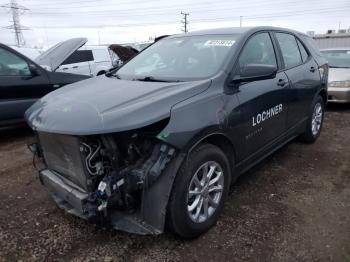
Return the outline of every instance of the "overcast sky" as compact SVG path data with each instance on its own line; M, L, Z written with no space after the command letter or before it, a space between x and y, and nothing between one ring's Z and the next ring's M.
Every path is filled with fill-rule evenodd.
M63 40L74 37L87 37L90 44L98 44L99 40L101 44L114 43L125 43L148 40L148 38L165 34L171 34L180 33L182 28L181 22L182 18L181 11L189 13L189 31L209 28L230 27L239 26L240 15L244 26L253 26L266 25L286 27L304 32L312 30L322 34L328 29L338 29L340 22L340 28L350 29L350 0L237 0L233 1L225 0L216 1L210 0L184 0L170 1L150 0L146 1L138 0L17 0L18 4L29 9L20 15L21 24L31 29L23 32L27 46L41 45L49 46ZM0 7L0 42L8 44L15 44L13 32L2 28L11 24L12 18L8 9ZM4 5L12 0L0 0L0 5Z

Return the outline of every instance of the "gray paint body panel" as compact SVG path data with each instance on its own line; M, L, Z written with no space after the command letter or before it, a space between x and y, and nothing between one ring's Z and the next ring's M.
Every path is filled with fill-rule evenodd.
M51 71L55 71L70 55L82 46L87 42L87 38L74 38L59 43L49 49L37 57L34 61L38 64L42 66L49 66L51 69Z
M169 122L165 129L160 133L161 137L166 137L166 142L178 148L182 148L191 144L200 137L212 133L222 133L231 139L234 145L246 147L241 141L243 134L251 132L251 127L246 123L242 126L242 121L248 121L244 117L249 118L258 112L254 102L259 101L260 110L265 110L265 105L274 106L275 101L285 101L283 93L287 93L288 88L273 96L255 94L256 99L254 100L254 92L260 92L259 88L254 90L243 86L239 96L227 93L234 89L227 90L226 82L234 67L241 50L249 37L258 32L277 31L289 32L297 36L308 37L296 31L275 27L258 27L254 28L239 28L217 29L193 32L184 36L212 34L243 34L237 40L227 57L220 71L210 79L197 81L169 83L122 80L105 76L101 76L72 84L55 91L41 99L26 112L26 119L30 126L37 131L75 135L86 135L103 134L124 131L140 128L169 117ZM243 98L244 94L248 95L247 101L239 101L239 97ZM250 84L253 85L264 85L262 81ZM185 35L175 35L167 38L174 38ZM289 109L286 101L285 110ZM249 96L253 99L249 102Z
M300 104L299 96L305 96L306 92L313 93L308 97L307 105L311 105L313 97L317 96L322 87L320 79L310 82L310 88L302 88L296 94L299 82L290 80L288 70L282 70L272 79L232 85L227 84L241 50L249 37L260 31L284 31L299 35L296 31L270 27L260 27L256 28L245 28L210 30L186 34L185 36L209 34L228 34L241 33L242 35L235 44L220 71L209 79L197 81L169 83L159 82L128 81L102 76L76 83L60 89L41 99L26 112L26 119L33 129L44 132L77 135L107 134L141 128L166 118L170 118L167 125L156 137L177 148L176 159L172 160L153 186L147 189L143 205L146 209L136 218L141 220L139 227L128 220L115 218L114 227L131 232L148 233L149 228L156 234L163 232L167 205L174 180L180 165L187 162L186 154L197 144L210 135L219 135L225 138L225 142L234 149L234 176L236 176L272 152L287 141L299 134L303 123L287 128L288 119L297 118L301 120L308 114L308 110L293 112L292 107L294 102ZM283 104L283 111L258 125L253 124L253 118L265 111ZM303 66L297 66L295 70L300 70L295 74L300 76L309 71ZM277 84L280 79L285 79L287 83L283 88ZM142 228L143 224L148 224L147 230ZM320 77L317 70L314 77Z
M210 80L197 81L191 82L163 83L119 80L115 78L109 78L104 75L87 80L78 82L64 87L55 91L44 97L34 104L26 113L26 118L31 127L37 131L75 135L88 135L117 132L139 128L163 119L170 116L171 107L176 104L207 89L210 85Z

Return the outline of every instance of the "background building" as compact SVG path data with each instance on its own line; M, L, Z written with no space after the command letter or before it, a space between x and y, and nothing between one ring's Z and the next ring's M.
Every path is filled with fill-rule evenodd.
M345 47L349 47L350 49L350 29L346 30L345 29L341 29L337 32L334 30L328 30L326 34L316 34L312 31L306 33L310 36L313 37L317 44L320 49L328 48Z

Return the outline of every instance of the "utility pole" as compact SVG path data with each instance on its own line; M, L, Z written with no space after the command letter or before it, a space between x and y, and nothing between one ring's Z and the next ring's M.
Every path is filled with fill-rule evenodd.
M242 27L243 17L244 16L240 16L240 27Z
M18 5L17 1L15 0L11 0L8 4L0 6L0 7L4 8L9 9L12 15L12 25L4 27L5 29L9 29L14 31L16 43L18 47L19 46L25 45L25 42L24 37L22 31L25 30L29 30L29 28L21 25L20 20L20 15L25 11L29 10L29 9L23 6Z
M187 16L189 16L189 13L187 13L181 12L181 15L183 15L183 20L181 21L183 25L183 27L182 31L185 33L189 32L188 31L188 27L187 24L188 26L188 21Z

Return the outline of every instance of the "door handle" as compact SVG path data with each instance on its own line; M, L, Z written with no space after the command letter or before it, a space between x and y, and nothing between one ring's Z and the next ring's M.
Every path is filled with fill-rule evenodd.
M64 68L61 69L63 70L68 70L68 68L66 67Z
M310 70L310 72L314 73L316 71L315 67L311 67Z
M75 69L79 67L77 66L73 66L74 67L71 67Z
M283 87L286 83L287 82L283 79L279 79L277 85Z

